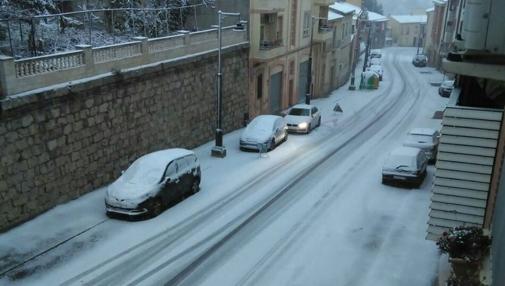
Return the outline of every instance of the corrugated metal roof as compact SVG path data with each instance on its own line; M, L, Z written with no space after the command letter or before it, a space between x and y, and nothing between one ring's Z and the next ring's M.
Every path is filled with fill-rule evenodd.
M463 225L471 225L482 226L484 219L486 204L492 175L497 144L503 114L501 110L451 106L446 109L442 123L441 136L436 165L437 169L435 176L430 208L427 239L437 239L441 233L452 227Z

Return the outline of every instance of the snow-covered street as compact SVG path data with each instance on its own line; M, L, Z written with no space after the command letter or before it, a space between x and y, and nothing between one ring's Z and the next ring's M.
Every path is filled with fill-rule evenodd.
M416 127L440 128L440 119L433 119L434 112L443 110L448 99L440 97L430 81L441 81L443 76L432 68L414 68L411 63L415 48L389 48L383 50L384 80L377 91L348 91L347 85L333 92L330 97L312 101L322 111L322 125L308 135L290 135L288 141L261 158L257 153L239 151L240 130L227 134L224 143L229 153L225 160L210 157L211 142L194 150L200 159L202 170L201 191L153 219L142 221L123 221L106 218L104 207L104 189L97 190L74 201L57 207L22 225L0 235L0 284L5 285L323 285L431 285L435 278L439 252L434 242L425 239L434 166L430 166L425 181L418 190L381 185L381 167L388 153L403 142L409 129ZM336 103L342 107L343 114L332 111Z

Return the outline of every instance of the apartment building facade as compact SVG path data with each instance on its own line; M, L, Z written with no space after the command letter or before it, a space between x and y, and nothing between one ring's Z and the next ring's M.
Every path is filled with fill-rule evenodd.
M427 17L426 35L426 39L424 45L424 52L428 57L428 65L438 68L440 68L442 63L441 49L441 45L445 20L446 10L446 6L447 2L443 0L434 0L433 2L434 6L426 11Z
M312 68L313 78L312 95L317 96L323 96L327 90L325 86L328 67L326 55L327 43L331 43L335 27L332 21L328 20L330 0L314 0L310 1L298 0L281 0L277 1L259 0L250 0L250 63L249 69L250 87L249 114L250 118L263 113L276 114L289 107L300 102L304 102L308 83L309 62L311 39L311 32L313 37L312 46L313 67L326 66L322 71L316 68Z
M394 15L390 17L390 25L392 36L393 45L397 45L403 47L414 47L423 46L425 35L425 28L427 21L427 15Z

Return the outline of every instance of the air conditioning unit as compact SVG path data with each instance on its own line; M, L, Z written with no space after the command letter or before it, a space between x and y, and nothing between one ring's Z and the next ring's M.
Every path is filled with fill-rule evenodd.
M505 26L505 6L502 0L467 0L466 5L464 9L463 26L462 34L464 42L465 49L470 50L478 50L490 52L496 54L505 54L505 34L503 30Z

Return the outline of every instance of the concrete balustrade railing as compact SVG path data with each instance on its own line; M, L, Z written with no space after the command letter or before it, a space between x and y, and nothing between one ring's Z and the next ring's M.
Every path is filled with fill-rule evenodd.
M80 45L76 47L80 50L44 56L15 60L14 58L0 55L0 98L14 95L57 84L61 84L124 69L151 64L193 54L206 52L217 49L218 45L217 38L217 29L211 29L192 33L186 32L177 35L153 39L142 37L135 37L132 42L94 48L88 45ZM223 31L223 47L244 43L248 42L248 33L244 31L234 31L232 27L225 27Z

